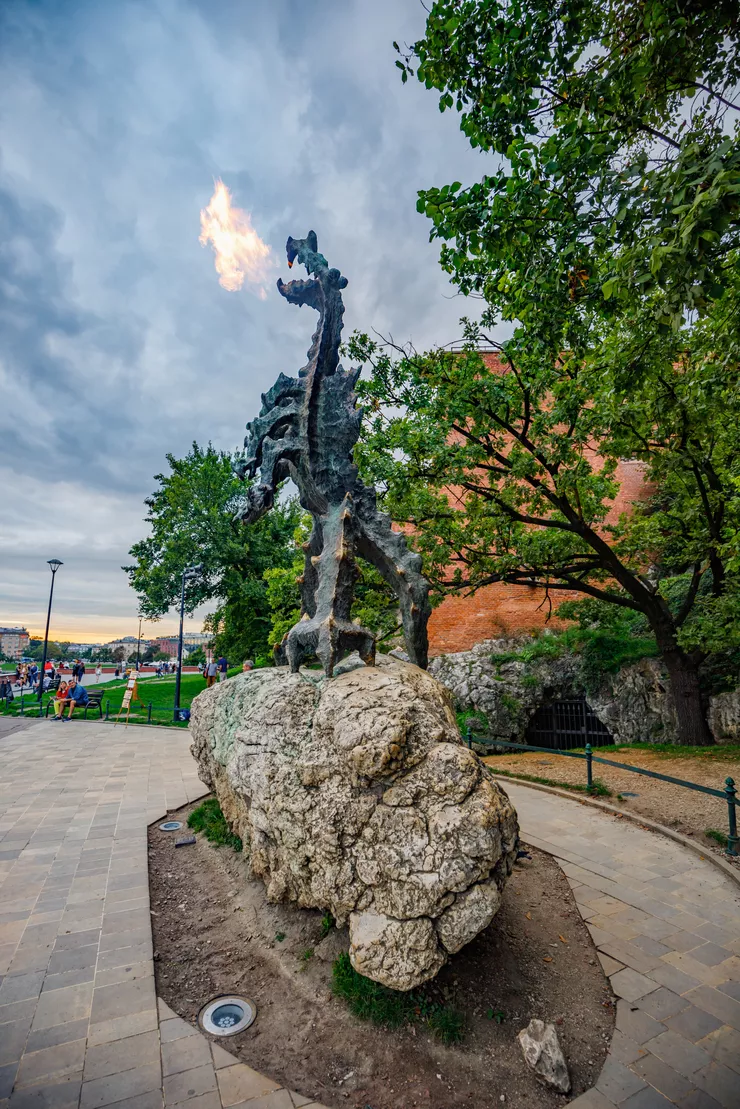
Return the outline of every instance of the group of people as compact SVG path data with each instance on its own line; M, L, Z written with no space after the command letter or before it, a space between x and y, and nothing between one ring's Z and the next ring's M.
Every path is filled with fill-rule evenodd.
M16 663L15 678L15 683L21 690L29 687L36 689L41 678L40 670L36 663L26 664ZM44 665L44 689L48 688L49 684L65 669L65 663L60 661L57 668L53 660L47 659ZM75 659L71 666L73 680L81 682L86 671L85 664L79 659ZM99 667L95 674L103 673Z
M207 687L211 687L215 683L217 678L219 682L226 680L228 673L228 662L225 656L222 655L218 660L211 659L204 664L200 662L198 666L199 671L205 678ZM253 660L249 659L243 662L242 667L242 672L248 672L254 668L254 664Z

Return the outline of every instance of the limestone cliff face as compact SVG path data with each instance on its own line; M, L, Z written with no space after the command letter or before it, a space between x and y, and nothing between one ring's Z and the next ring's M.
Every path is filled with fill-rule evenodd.
M489 924L499 906L501 892L514 861L518 834L516 815L506 795L479 760L461 743L448 692L430 674L403 662L380 657L378 666L351 670L327 682L318 672L268 669L240 675L201 693L192 704L191 733L202 780L215 790L227 820L241 837L252 873L266 882L268 898L331 911L339 924L349 922L352 963L358 971L396 989L407 990L434 976L448 958Z
M597 716L608 728L616 743L654 742L659 743L675 742L677 735L676 715L669 692L668 676L659 658L646 658L625 666L615 673L604 674L596 689L585 680L578 654L565 653L557 657L540 657L527 662L510 656L533 641L529 638L486 640L469 651L438 656L431 661L429 669L450 691L456 708L481 713L485 716L492 736L523 744L528 722L538 707L546 702L585 694L589 705ZM718 743L737 742L740 735L740 691L710 697L708 716L710 727Z

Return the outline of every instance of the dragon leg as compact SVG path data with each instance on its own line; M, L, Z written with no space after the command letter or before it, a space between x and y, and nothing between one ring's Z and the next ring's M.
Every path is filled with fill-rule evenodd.
M358 531L356 541L357 552L376 568L398 597L407 652L412 662L424 670L428 663L428 647L427 624L431 612L428 581L421 575L421 556L408 548L404 535L393 531L389 517L377 511L374 491L363 486L359 494Z
M375 638L372 632L351 621L350 613L357 572L354 557L355 522L352 497L348 493L340 505L333 508L322 518L323 546L321 554L312 556L311 561L317 577L314 615L305 614L300 622L289 631L285 645L288 662L293 672L297 671L302 661L315 655L320 659L326 674L330 677L337 662L352 650L357 650L365 663L373 666L375 657Z

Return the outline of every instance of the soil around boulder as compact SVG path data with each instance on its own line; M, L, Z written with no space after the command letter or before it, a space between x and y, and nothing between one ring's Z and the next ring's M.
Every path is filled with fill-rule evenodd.
M465 1016L464 1042L446 1047L422 1021L392 1031L360 1020L331 992L332 962L350 946L346 929L330 928L320 912L267 902L264 882L248 878L245 857L226 847L215 848L198 835L196 846L175 849L175 836L149 829L149 869L157 992L175 1012L195 1025L201 1007L217 996L233 992L256 1002L257 1020L246 1032L217 1041L248 1065L334 1109L414 1109L461 1109L501 1103L515 1109L548 1109L565 1104L563 1096L543 1087L526 1065L517 1037L533 1018L554 1023L572 1079L572 1098L595 1083L610 1043L614 1020L614 999L562 871L552 858L533 849L514 869L492 923L448 962L433 981L420 988L428 1002L450 1006ZM168 819L186 820L192 805L168 814Z

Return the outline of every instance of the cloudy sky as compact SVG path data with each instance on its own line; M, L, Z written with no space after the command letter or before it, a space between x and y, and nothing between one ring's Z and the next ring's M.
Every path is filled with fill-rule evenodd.
M52 635L91 642L136 632L136 600L121 569L130 546L145 533L143 502L169 453L183 454L193 440L233 450L279 370L293 375L304 362L316 315L288 306L274 290L263 301L251 291L227 292L218 283L212 251L199 245L199 215L220 176L282 263L285 238L316 229L321 251L347 275L345 328L375 329L421 347L458 338L457 318L472 309L453 297L415 203L417 188L480 177L485 163L465 143L453 114L440 115L435 94L400 80L391 41L414 41L424 30L420 0L3 0L0 6L0 621L43 631L51 556L65 562L57 577ZM174 611L157 625L158 635L175 630Z

